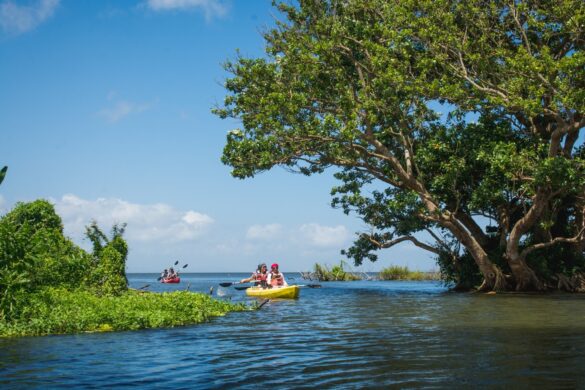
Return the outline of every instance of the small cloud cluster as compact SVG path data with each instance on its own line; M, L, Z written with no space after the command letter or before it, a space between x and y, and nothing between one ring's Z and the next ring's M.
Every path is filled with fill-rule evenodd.
M40 0L30 5L20 5L10 0L7 0L0 3L0 25L6 33L18 35L34 29L52 16L59 4L61 0Z
M115 92L110 92L108 99L109 101L113 101L113 105L107 108L101 110L96 114L110 123L115 123L128 116L134 114L138 114L143 112L151 108L151 104L145 103L140 103L132 102L125 100L118 100L114 101L116 94Z
M94 218L100 227L106 231L116 223L127 223L126 235L128 240L174 242L194 240L201 236L214 221L210 216L191 210L184 212L177 210L166 204L141 205L114 198L100 198L96 200L86 200L70 194L54 202L57 212L62 217L66 233L76 239L82 238L86 227Z
M248 228L246 232L246 239L252 241L270 241L277 240L282 241L283 237L287 237L289 241L299 243L306 246L326 248L339 247L345 245L349 237L349 233L345 226L340 225L336 226L325 226L315 223L304 224L296 229L291 229L285 236L283 225L274 223L265 225L253 225Z
M314 246L319 247L340 247L344 245L349 237L349 233L345 226L341 225L331 227L329 226L325 226L314 223L302 225L299 229L300 232L305 241L310 243Z
M147 0L146 5L148 8L154 11L188 10L193 9L199 9L203 11L207 20L209 20L215 17L222 17L226 15L228 11L228 6L217 0Z
M279 224L270 224L266 225L253 225L248 228L246 234L246 238L252 240L272 240L276 238L281 234L282 230L282 226Z

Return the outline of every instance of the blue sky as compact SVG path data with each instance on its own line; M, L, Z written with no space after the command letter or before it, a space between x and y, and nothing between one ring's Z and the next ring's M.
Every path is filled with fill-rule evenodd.
M226 92L221 85L228 76L220 65L240 52L245 56L263 56L264 43L260 33L273 23L275 12L269 0L125 0L83 1L69 0L0 0L0 166L9 165L8 175L0 188L0 212L5 213L17 202L48 198L63 218L66 234L86 248L82 229L94 218L105 231L115 223L128 222L126 237L130 246L128 272L159 271L178 259L192 272L252 271L258 262L279 262L283 271L309 270L315 262L332 265L342 260L339 250L349 246L356 232L367 229L359 219L330 208L330 188L336 184L330 173L311 177L290 174L279 168L244 181L232 178L220 159L227 132L239 126L237 122L219 119L210 112L213 106L222 102ZM366 263L358 269L371 272L390 265L406 265L413 269L428 270L435 267L430 255L408 244L381 252L378 263Z

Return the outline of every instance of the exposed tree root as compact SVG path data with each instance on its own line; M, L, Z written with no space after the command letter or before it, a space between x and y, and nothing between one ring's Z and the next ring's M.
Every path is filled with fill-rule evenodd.
M507 281L508 277L504 275L502 271L495 266L491 273L486 276L480 286L477 290L480 292L501 291L504 291L508 289L508 285Z
M556 274L557 283L556 287L558 290L570 292L577 292L581 293L585 292L585 273L577 273L569 277L563 274Z

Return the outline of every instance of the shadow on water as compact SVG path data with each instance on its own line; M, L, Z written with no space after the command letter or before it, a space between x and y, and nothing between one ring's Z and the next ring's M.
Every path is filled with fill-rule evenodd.
M318 289L303 289L299 300L274 300L258 311L230 314L198 326L130 332L9 339L0 339L0 386L30 387L65 386L100 388L130 386L145 388L158 386L178 388L256 388L261 385L289 388L337 387L350 388L394 387L523 388L577 388L585 386L585 297L570 295L507 295L453 294L433 282L331 282ZM210 284L225 280L225 276L194 276L188 278L195 290L208 291ZM243 293L232 290L234 300L248 300ZM137 285L145 280L139 278L130 280Z

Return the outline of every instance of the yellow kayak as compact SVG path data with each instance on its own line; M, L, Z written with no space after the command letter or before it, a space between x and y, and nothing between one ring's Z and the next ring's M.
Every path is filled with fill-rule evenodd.
M300 289L300 287L296 285L289 285L291 286L279 287L268 288L256 287L251 287L245 290L247 295L249 296L267 298L282 298L293 299L298 298Z

